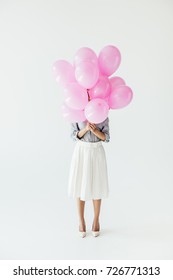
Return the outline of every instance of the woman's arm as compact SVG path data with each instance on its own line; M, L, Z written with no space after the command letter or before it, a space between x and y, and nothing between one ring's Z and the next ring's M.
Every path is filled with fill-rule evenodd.
M105 142L109 142L110 140L109 125L109 118L108 118L103 122L103 126L101 130L101 131L97 129L96 125L94 124L90 124L90 130L99 138L103 141Z
M71 123L71 138L75 141L76 141L83 137L83 136L90 128L89 129L89 125L87 122L87 124L84 128L80 130L78 124L76 123Z
M95 135L103 141L105 141L106 137L104 133L100 131L96 128L93 132Z
M106 128L104 131L103 132L97 129L96 125L88 122L86 126L80 130L78 129L80 128L78 128L76 123L72 123L71 126L72 124L72 131L71 135L74 141L75 140L82 138L87 132L88 131L90 130L94 134L100 139L103 141L107 141L107 140L109 141L107 133L108 132ZM105 128L107 127L103 127Z
M77 133L77 137L79 138L82 138L88 130L86 127L82 129Z
M105 133L102 132L97 129L95 124L90 124L89 127L90 125L90 130L100 139L103 141L107 140L106 139L106 137Z

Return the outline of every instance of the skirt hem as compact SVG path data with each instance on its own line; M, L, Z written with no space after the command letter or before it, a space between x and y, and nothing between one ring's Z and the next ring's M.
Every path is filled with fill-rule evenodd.
M72 199L80 198L80 200L85 201L94 200L105 199L109 198L109 195L103 195L100 197L95 197L81 198L83 197L79 198L81 197L77 195L68 195L69 198L74 198Z

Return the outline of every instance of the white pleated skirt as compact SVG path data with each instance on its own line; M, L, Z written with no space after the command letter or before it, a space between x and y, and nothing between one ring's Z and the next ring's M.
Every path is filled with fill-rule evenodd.
M106 157L104 148L101 141L92 143L90 142L86 142L78 140L75 147L72 157L69 175L68 188L68 197L78 198L77 197L84 201L94 199L98 199L107 198L109 194L108 178Z

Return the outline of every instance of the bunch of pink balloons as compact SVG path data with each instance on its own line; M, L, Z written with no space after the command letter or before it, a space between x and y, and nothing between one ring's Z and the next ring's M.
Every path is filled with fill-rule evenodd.
M81 122L87 120L92 123L98 124L107 118L110 109L117 109L125 107L131 102L133 95L131 88L125 84L125 82L122 78L117 76L113 77L109 77L117 70L121 61L121 54L117 47L109 45L102 49L97 57L96 53L91 48L85 47L79 49L76 53L74 57L73 65L65 60L58 60L53 63L53 71L58 84L63 87L64 95L64 102L62 105L62 114L65 119L70 122Z

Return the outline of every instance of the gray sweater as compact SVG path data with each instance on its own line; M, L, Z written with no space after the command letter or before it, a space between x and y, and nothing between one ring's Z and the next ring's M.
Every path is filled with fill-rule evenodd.
M77 133L86 126L87 122L87 121L76 123L71 123L71 138L75 141L79 140L87 142L100 142L98 141L108 142L110 141L109 126L109 118L106 118L102 123L96 124L97 129L104 133L106 137L106 139L104 141L99 138L90 131L90 130L86 132L84 136L82 138L78 138Z

